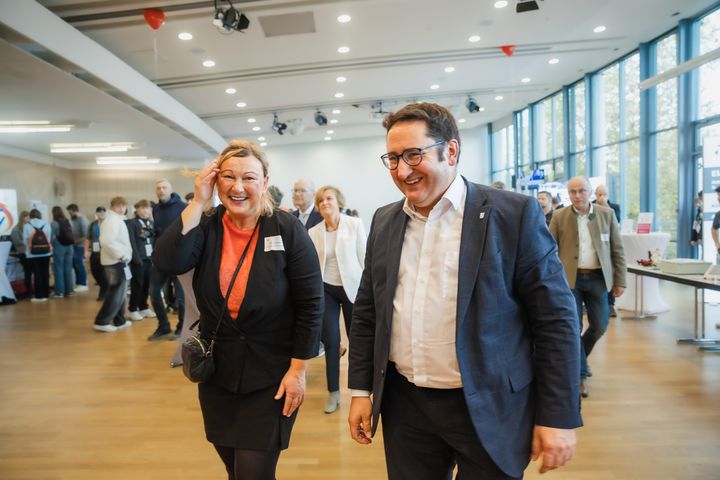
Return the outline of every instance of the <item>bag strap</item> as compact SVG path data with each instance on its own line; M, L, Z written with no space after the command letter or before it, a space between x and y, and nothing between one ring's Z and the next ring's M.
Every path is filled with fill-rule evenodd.
M208 349L208 354L211 355L213 350L214 344L223 319L226 312L229 299L231 292L240 269L243 263L249 248L258 229L260 222L259 218L239 260L234 272L224 299L222 312L212 335L210 345Z

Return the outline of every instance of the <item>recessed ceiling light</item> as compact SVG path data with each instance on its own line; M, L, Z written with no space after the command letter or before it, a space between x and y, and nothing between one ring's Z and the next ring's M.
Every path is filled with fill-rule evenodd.
M467 121L463 118L460 118L458 121L458 123L464 123Z
M235 88L229 87L231 88L227 88L225 91L226 94L230 94L231 95L237 93L237 90Z
M262 136L260 136L259 138L258 136L258 141L262 141L261 142L266 140L266 137Z
M331 124L337 124L338 122L338 120L336 119L332 119L328 122Z
M247 121L249 123L255 123L256 121L256 119L252 117L250 118L248 118Z
M479 110L480 112L484 112L485 110L485 108L484 107L480 107Z
M178 38L181 40L187 41L192 39L193 37L194 36L190 33L186 32L183 32L178 35Z
M336 78L336 82L341 83L346 82L347 78L343 76L339 76L337 77Z
M594 33L601 33L605 31L606 31L606 27L602 25L598 25L600 26L596 26L593 30Z
M54 143L50 144L50 149L51 153L86 153L109 152L126 152L134 146L134 144L129 142L95 142L93 143Z
M212 60L204 60L202 64L204 67L209 68L213 67L216 65L214 61Z
M479 42L481 39L482 38L478 35L473 35L468 38L468 40L469 42L474 43Z
M553 58L549 60L548 63L552 65L558 64L560 60L557 58Z
M0 121L0 133L25 133L48 132L68 132L76 126L72 124L54 124L49 121L43 121Z
M443 70L447 73L451 73L455 71L455 67L451 66L448 66Z
M337 17L337 21L341 23L346 23L350 22L352 17L350 15L346 14L343 14Z
M350 50L350 48L346 46L340 46L337 51L342 54L348 53Z
M508 3L508 1L504 0L499 0L494 3L494 7L497 9L499 9L507 7Z
M267 146L268 145L267 142L262 142L259 144L263 147Z
M334 134L334 130L328 130L325 132L329 135L330 135Z
M335 115L337 115L341 113L341 110L339 109L333 109L331 113Z
M503 100L504 97L501 95L499 95L495 97L496 102L497 101L499 101Z
M255 126L251 128L253 129L252 130L256 132L261 130L261 127L259 126Z
M430 87L430 89L435 90L439 89L441 87L437 84L432 84Z
M529 77L525 77L521 79L522 84L523 83L527 83L531 82L531 79Z
M338 92L334 94L335 98L342 98L344 97L344 93L340 92Z
M333 137L328 136L324 137L325 142L326 141L329 141L333 139L331 138Z
M247 105L247 103L245 102L239 102L235 105L239 108L245 108Z

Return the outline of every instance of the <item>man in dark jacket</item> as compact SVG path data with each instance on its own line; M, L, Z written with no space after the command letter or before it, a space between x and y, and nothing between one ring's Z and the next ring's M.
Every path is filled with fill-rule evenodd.
M152 305L158 320L158 327L154 333L148 337L149 342L163 339L177 339L181 331L184 318L184 293L177 277L163 273L153 265L150 274L150 295ZM153 218L155 226L155 239L159 238L168 227L180 216L186 205L177 193L173 192L171 183L166 179L159 179L156 183L156 194L159 202L153 206ZM163 286L169 281L173 283L177 299L179 319L175 331L171 329L162 295Z
M612 202L609 199L609 193L607 189L604 185L599 185L595 191L595 195L596 199L592 202L610 208L614 211L618 224L621 222L621 216L620 205ZM615 310L615 297L612 292L608 292L609 317L614 317L618 316Z

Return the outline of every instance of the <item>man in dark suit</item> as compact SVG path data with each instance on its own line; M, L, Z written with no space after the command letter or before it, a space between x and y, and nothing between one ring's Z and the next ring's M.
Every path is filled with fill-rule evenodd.
M574 429L582 425L579 409L579 337L574 302L538 202L534 198L470 183L456 173L461 144L455 120L447 109L436 104L411 104L385 118L388 153L381 157L405 200L380 208L374 215L367 246L365 267L354 307L350 343L349 383L353 396L348 420L352 437L360 444L369 444L382 414L385 451L389 479L447 479L457 464L459 477L477 479L521 478L530 458L542 458L541 473L559 467L572 458L576 442Z
M604 185L599 185L595 191L595 196L596 198L593 203L608 207L612 209L619 224L621 221L621 214L620 205L609 200L609 193L607 189ZM615 297L612 291L609 291L607 296L608 300L609 316L612 317L616 317L617 315L615 308Z
M308 179L300 179L295 182L292 191L292 199L293 205L297 208L291 213L298 218L305 226L306 230L308 230L323 220L319 212L315 206L314 198L315 194L315 187L312 181Z

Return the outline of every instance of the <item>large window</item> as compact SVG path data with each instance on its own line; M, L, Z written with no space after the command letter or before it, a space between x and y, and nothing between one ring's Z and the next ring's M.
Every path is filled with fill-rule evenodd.
M720 115L720 60L716 60L700 67L699 72L699 93L698 98L699 104L698 109L699 119ZM699 23L699 53L703 54L716 49L720 47L720 10L717 10L701 19Z
M569 90L569 111L570 123L569 127L570 145L570 163L575 165L575 171L576 175L586 175L586 157L585 153L586 147L586 137L585 133L586 127L586 109L585 82L581 81L573 85Z
M666 252L668 256L675 257L677 249L678 187L678 150L677 127L678 117L677 100L678 96L677 79L673 78L658 85L655 89L656 116L655 121L656 128L651 134L651 140L654 145L656 172L655 210L656 228L671 234L671 241ZM655 60L657 67L657 73L661 73L677 65L677 34L671 34L657 42L655 49Z
M537 124L537 136L538 142L536 168L541 168L545 170L546 179L553 180L562 180L564 170L563 158L564 150L564 104L562 91L534 105Z
M494 132L492 135L493 148L492 169L492 181L502 181L508 189L511 188L512 177L514 170L514 150L515 146L514 133L514 127L511 125Z

